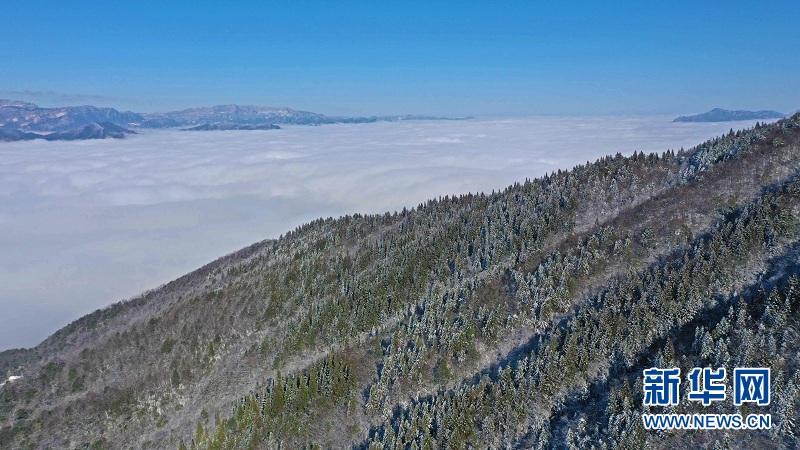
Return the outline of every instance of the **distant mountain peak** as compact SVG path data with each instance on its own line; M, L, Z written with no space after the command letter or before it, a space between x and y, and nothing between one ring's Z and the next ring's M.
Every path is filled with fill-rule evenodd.
M788 116L787 115L773 110L747 111L749 110L729 110L721 108L714 108L707 112L699 114L687 116L680 116L671 122L719 122L745 120L778 119Z
M113 138L118 139L126 137L129 134L136 134L136 132L124 128L110 122L95 122L90 124L74 128L69 130L57 132L44 135L35 133L29 133L16 130L8 130L0 129L0 142L11 142L16 141L42 139L50 141L65 140L77 140Z
M69 131L79 127L95 123L109 123L126 125L132 123L144 121L141 115L130 112L121 112L113 108L89 106L71 106L65 107L43 108L31 103L12 100L0 100L0 128L7 130L17 130L23 132L52 132Z

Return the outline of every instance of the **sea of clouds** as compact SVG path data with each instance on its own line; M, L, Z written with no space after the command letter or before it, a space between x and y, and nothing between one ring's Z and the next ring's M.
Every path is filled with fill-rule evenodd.
M411 207L436 196L502 189L511 183L590 161L607 154L687 148L729 130L751 126L753 122L705 123L670 123L671 117L542 117L453 121L419 121L286 127L268 131L186 132L174 130L144 131L127 139L62 142L39 141L0 143L0 349L35 345L54 331L82 315L171 280L218 257L265 238L273 238L314 218L356 213L373 213Z

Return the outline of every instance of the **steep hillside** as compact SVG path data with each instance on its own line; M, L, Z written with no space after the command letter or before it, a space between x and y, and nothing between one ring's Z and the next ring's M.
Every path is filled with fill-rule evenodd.
M0 353L0 371L21 378L0 388L0 448L353 448L567 448L712 447L728 448L794 447L800 398L798 259L800 248L800 115L776 123L728 134L686 151L612 156L494 192L441 198L402 212L315 220L276 240L257 243L139 297L84 316L33 349ZM651 367L732 367L740 365L772 367L774 401L768 406L749 409L773 414L773 429L760 431L668 432L645 431L642 425L642 370ZM729 403L703 410L728 412ZM679 412L700 408L682 402Z

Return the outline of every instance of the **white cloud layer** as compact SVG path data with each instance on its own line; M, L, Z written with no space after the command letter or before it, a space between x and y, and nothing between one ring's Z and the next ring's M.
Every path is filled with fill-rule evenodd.
M129 139L68 142L35 141L0 144L0 349L35 345L58 328L91 311L173 279L212 260L261 239L275 237L311 219L359 212L367 213L411 207L434 196L501 189L510 184L617 152L656 151L689 147L733 128L751 127L752 123L669 123L670 117L534 117L496 120L433 121L286 127L282 130L202 132L146 131Z

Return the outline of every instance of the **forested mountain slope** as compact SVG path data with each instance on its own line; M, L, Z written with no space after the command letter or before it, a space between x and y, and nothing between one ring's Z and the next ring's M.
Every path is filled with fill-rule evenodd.
M618 448L707 446L711 448L796 447L800 378L798 374L800 283L796 277L800 244L800 115L769 125L731 133L686 151L614 156L512 186L500 192L437 199L401 212L313 221L276 240L258 243L137 298L91 314L64 328L36 348L0 353L0 371L24 377L0 388L0 448L300 448L304 447L357 448ZM759 411L773 414L771 431L657 432L642 429L642 370L649 367L737 366L772 367L773 402Z

